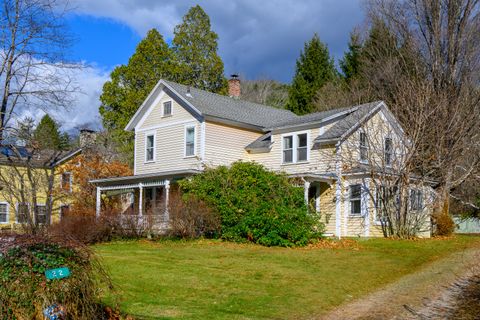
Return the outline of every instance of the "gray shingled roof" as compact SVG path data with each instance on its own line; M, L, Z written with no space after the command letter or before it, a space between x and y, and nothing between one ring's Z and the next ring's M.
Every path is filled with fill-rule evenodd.
M364 104L352 108L352 112L336 123L328 130L323 134L317 137L314 141L314 143L320 143L318 144L327 143L340 138L350 129L357 124L366 116L376 108L383 102L380 101Z
M290 111L271 107L225 96L190 87L173 82L164 80L164 82L180 95L181 97L189 102L204 115L211 116L223 119L252 125L264 128L273 126L278 123L296 119L299 117Z
M272 144L271 137L271 132L266 133L268 134L263 135L245 147L246 151L257 151L259 152L264 151L268 151L273 143Z
M314 122L320 122L327 118L340 113L347 111L351 109L355 109L357 107L353 107L348 107L338 108L334 109L320 112L312 113L301 116L281 122L278 122L275 126L269 129L274 129L291 126L309 123Z

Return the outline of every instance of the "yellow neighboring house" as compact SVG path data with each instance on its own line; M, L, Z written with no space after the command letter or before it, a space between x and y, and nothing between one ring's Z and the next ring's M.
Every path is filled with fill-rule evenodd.
M77 157L83 152L81 148L69 151L63 151L55 152L51 151L31 152L28 148L8 145L1 145L0 150L0 231L18 229L22 224L47 225L58 221L68 213L71 201L70 196L74 188L74 182L71 174L61 168L68 163L78 161Z

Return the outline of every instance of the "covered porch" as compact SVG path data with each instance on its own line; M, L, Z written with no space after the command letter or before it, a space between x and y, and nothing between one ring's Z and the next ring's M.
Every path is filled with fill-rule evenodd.
M102 210L102 202L107 200L107 197L120 196L120 205L119 214L122 218L135 217L136 221L142 223L148 221L157 227L168 228L169 216L169 200L172 185L178 180L199 172L196 170L185 170L183 171L173 171L156 174L146 174L123 177L117 177L93 180L89 181L96 186L96 217L99 218L105 213Z

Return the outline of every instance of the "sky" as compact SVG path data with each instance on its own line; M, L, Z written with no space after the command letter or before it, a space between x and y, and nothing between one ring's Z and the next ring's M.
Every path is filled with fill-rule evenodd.
M327 45L337 63L347 48L350 32L364 21L363 0L209 0L201 1L177 0L70 0L73 8L67 17L67 25L76 40L69 51L70 58L85 63L88 67L78 72L77 81L83 91L77 95L76 103L68 110L52 111L54 117L60 120L63 129L68 131L84 127L98 129L101 125L98 109L100 103L98 99L104 82L109 80L109 74L115 66L127 63L137 44L151 28L155 28L163 35L167 42L171 42L175 25L179 24L183 16L192 5L200 4L210 17L212 28L219 36L219 54L224 61L226 77L235 72L247 79L262 79L267 78L289 83L293 75L296 61L304 45L316 32Z

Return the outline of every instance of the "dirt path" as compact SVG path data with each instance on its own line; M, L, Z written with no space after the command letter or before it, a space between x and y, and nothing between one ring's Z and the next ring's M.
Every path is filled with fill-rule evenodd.
M433 263L413 274L403 277L398 281L387 286L367 296L345 304L334 310L316 319L328 320L349 319L420 319L446 319L446 315L435 317L442 308L448 310L463 283L468 284L463 280L472 278L474 274L479 274L478 264L480 263L480 248L472 248L449 256Z

